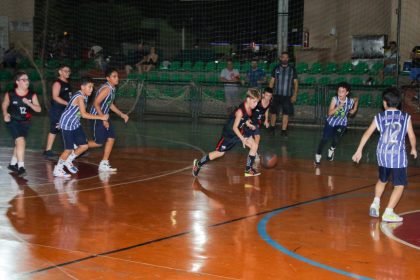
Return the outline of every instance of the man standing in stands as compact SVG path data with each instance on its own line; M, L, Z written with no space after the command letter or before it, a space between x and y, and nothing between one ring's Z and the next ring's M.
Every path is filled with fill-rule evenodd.
M233 111L234 107L238 105L241 101L239 94L240 75L238 70L233 68L233 63L230 58L227 62L226 68L222 70L219 78L220 82L225 83L224 87L225 93L225 100L228 107L228 115Z
M293 104L296 102L298 90L298 79L296 70L293 66L289 65L289 54L286 52L282 52L280 56L280 64L273 70L271 79L268 86L273 89L273 97L272 104L270 108L271 117L270 124L270 129L274 135L276 121L276 117L279 112L280 107L282 111L282 121L281 136L287 137L288 133L287 131L289 116L293 116L294 112L294 108Z
M412 51L411 54L412 62L411 66L410 75L411 84L414 85L419 82L420 78L420 46L415 46Z
M248 70L246 78L250 87L258 88L262 88L262 86L265 82L266 80L265 76L265 72L263 69L259 68L257 63L257 59L253 58L251 62L251 68Z

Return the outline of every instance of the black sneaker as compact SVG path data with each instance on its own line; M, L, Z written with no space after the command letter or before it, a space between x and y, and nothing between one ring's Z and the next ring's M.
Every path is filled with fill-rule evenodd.
M57 153L56 155L52 150L47 150L49 151L44 151L43 154L44 157L47 158L53 158L57 157Z
M200 162L196 159L195 159L193 163L192 173L194 177L198 176L198 174L201 168L198 163Z
M252 167L245 170L245 177L255 176L259 176L261 173L257 171L253 168Z
M24 167L20 167L17 172L18 174L18 176L24 176L26 173L26 171Z
M9 164L8 167L9 170L13 172L18 172L18 165L17 164L13 165Z

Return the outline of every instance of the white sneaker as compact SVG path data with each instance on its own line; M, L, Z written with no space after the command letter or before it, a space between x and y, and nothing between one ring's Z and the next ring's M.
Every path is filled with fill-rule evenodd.
M372 217L379 217L379 210L380 206L376 203L372 203L370 207L369 214Z
M330 147L328 150L327 158L329 161L333 161L334 160L335 148L334 149Z
M321 154L316 154L315 157L315 163L314 161L315 165L320 165L322 156Z
M389 214L384 213L382 216L382 221L387 222L402 222L403 220L403 218L393 212L391 213L387 213Z
M66 173L63 169L64 168L59 168L57 164L54 168L53 175L56 177L67 178L71 177L71 175Z
M117 171L117 168L112 168L109 163L109 161L101 161L99 166L98 170L102 172L113 172Z
M78 172L78 168L74 166L72 162L68 161L65 161L63 165L67 168L70 173L75 174Z

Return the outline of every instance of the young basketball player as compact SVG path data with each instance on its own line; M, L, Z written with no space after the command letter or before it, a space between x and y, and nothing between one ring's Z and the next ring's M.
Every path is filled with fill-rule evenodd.
M251 123L252 111L257 105L260 98L260 92L256 89L249 89L245 101L231 114L229 119L223 128L222 136L217 145L215 151L211 152L200 160L195 159L193 163L193 168L192 172L194 176L197 176L202 166L208 162L224 156L225 152L233 148L238 143L242 142L244 149L245 146L250 148L249 154L247 160L245 172L245 176L257 176L261 174L252 167L254 162L258 146L253 137L244 137L245 127Z
M72 89L70 84L69 79L71 72L70 67L66 65L62 65L58 70L59 78L52 84L52 92L51 107L49 112L50 122L50 131L47 138L47 143L43 155L48 158L55 157L56 155L52 150L52 149L56 136L60 131L59 126L59 122L61 115L66 107L70 99L72 93Z
M407 179L407 157L405 149L405 137L407 133L411 147L410 154L417 158L416 139L413 129L410 115L397 109L401 102L401 97L399 91L395 88L388 88L383 93L382 98L385 111L375 116L371 124L362 137L359 145L352 159L358 163L362 157L363 148L376 128L380 133L380 137L378 143L376 152L379 169L379 178L375 187L375 196L370 208L370 216L379 218L380 199L391 174L394 188L387 206L382 216L382 220L386 222L400 222L404 219L396 214L394 210L402 195L404 188L408 184Z
M55 177L70 177L70 174L66 173L63 167L65 166L68 171L74 174L78 172L78 169L72 163L74 159L88 149L88 142L81 126L80 118L82 118L107 121L109 116L108 114L98 115L93 115L86 112L86 105L88 96L90 96L93 90L93 81L89 79L83 79L81 85L81 90L72 95L67 106L60 117L59 124L62 131L63 142L65 149L61 155L57 164L54 169L53 173ZM76 150L73 146L77 146Z
M339 141L343 135L347 127L347 116L353 114L357 111L358 107L358 99L348 97L350 90L350 85L344 82L337 85L337 95L333 97L330 103L328 114L326 119L322 137L319 144L315 157L315 165L319 165L321 161L322 151L326 143L332 138L332 143L328 151L327 159L331 162L334 158L334 153Z
M27 136L30 125L30 121L32 115L30 111L41 112L41 107L38 101L37 95L29 89L30 80L25 72L18 72L15 76L15 83L14 88L11 92L6 92L2 105L2 109L4 121L14 140L15 144L11 161L8 167L8 169L14 172L17 172L19 176L23 176L26 172L24 165L24 158L26 142L25 139Z
M267 86L262 94L261 100L258 102L257 106L253 109L252 118L251 120L253 125L255 126L255 130L251 130L251 133L253 136L257 145L259 145L260 139L260 128L264 125L267 129L270 126L268 118L269 113L269 109L271 104L273 93L273 89L268 87Z
M114 69L108 69L105 74L106 76L107 82L100 87L96 94L90 114L101 116L108 113L111 110L123 119L126 124L129 118L129 117L118 109L113 102L115 98L115 88L119 81L118 72ZM109 118L108 120L91 120L90 122L93 135L94 141L89 141L89 148L100 147L104 145L104 150L103 157L99 165L99 171L117 171L117 169L110 166L109 159L115 140L115 135L112 123Z

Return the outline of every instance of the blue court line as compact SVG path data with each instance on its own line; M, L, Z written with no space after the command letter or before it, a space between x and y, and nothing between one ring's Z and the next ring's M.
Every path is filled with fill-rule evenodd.
M357 279L362 279L366 280L370 278L339 269L320 263L304 257L286 248L271 238L267 232L266 229L267 224L271 218L289 209L297 207L303 205L302 204L298 205L295 205L278 210L277 210L266 215L258 224L258 232L262 239L270 245L285 254L296 259L314 266L333 272L339 274ZM311 201L305 204L331 199L336 197L330 197L328 198L320 198L319 200Z

